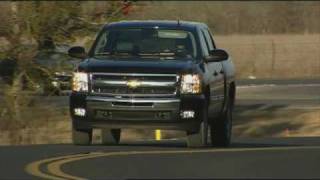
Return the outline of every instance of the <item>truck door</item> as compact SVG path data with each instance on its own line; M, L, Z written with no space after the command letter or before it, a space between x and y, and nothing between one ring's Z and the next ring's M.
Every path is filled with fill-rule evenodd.
M208 72L206 73L209 77L208 78L210 82L210 96L209 113L209 117L213 117L221 112L223 104L224 98L224 74L223 67L221 62L207 62L206 65L207 63ZM202 29L201 30L201 34L203 38L204 42L204 46L208 49L204 50L204 54L208 55L211 51L215 49L215 45L213 40L208 30L209 29L204 28Z

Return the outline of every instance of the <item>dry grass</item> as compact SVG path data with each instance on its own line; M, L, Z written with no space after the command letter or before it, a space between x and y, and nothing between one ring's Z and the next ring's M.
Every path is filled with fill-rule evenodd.
M320 34L303 34L301 35L239 35L215 36L217 46L226 50L229 51L236 66L238 78L246 78L249 76L254 76L258 78L315 78L320 76Z
M20 121L14 120L11 116L10 110L2 102L0 105L0 123L1 139L7 144L34 144L43 143L60 142L64 142L61 136L65 137L64 132L70 133L70 125L68 125L68 119L69 114L68 109L67 102L63 102L55 103L50 102L50 97L35 97L37 98L30 97L31 100L25 106L24 104L20 110L22 119ZM0 96L0 101L4 102L4 98Z
M320 129L320 114L319 110L312 111L296 110L283 110L278 112L262 111L253 111L247 114L237 115L238 119L239 118L234 127L234 133L235 137L277 137L312 136L319 136L320 134L319 127Z
M302 121L304 121L303 124L304 125L297 130L292 130L286 131L288 132L283 135L294 136L320 136L320 130L319 132L320 126L320 111L314 111L316 112L304 113L297 117L292 119L294 121L291 123L298 123ZM279 134L282 135L284 134Z

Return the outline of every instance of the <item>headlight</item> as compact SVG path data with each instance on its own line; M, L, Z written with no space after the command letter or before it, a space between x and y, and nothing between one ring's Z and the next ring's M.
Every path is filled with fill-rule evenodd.
M181 82L181 87L180 92L183 94L196 94L201 92L201 83L199 75L195 74L185 74L187 75L182 75Z
M78 92L88 92L88 74L86 73L80 72L76 72L73 74L72 83L72 90Z

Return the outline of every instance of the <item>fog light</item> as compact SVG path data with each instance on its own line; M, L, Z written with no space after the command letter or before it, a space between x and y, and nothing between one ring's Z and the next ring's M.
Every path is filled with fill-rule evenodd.
M195 112L193 111L182 111L180 115L181 115L182 118L194 118L195 114Z
M86 112L87 111L83 108L75 108L74 110L74 114L77 116L85 116Z

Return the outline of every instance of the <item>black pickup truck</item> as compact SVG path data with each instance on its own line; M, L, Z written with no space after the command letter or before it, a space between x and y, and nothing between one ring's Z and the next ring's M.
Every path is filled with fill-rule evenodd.
M102 144L117 144L120 139L121 129L126 128L160 129L181 130L187 132L187 146L192 147L201 147L209 145L218 146L228 146L230 143L232 127L232 114L235 98L235 92L236 88L234 74L234 66L227 52L216 47L213 37L206 25L202 23L181 21L122 21L105 25L100 32L90 51L86 53L83 47L72 47L69 51L70 56L84 59L73 74L72 91L70 98L70 111L72 119L73 143L77 145L90 145L92 138L92 128L102 129Z

